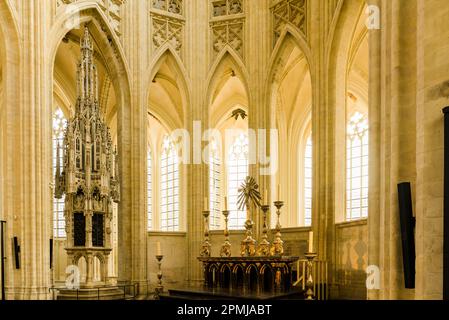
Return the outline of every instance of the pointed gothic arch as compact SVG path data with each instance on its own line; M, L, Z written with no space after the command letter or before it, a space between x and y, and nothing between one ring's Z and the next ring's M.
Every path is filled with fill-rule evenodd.
M49 52L51 59L51 76L53 73L57 51L65 35L75 28L89 23L92 37L98 49L103 61L108 61L107 67L107 71L117 97L117 109L124 108L129 108L131 102L130 75L130 70L121 44L103 12L97 3L83 2L75 4L75 9L68 12L60 12L56 18L53 26L50 32ZM72 22L75 18L79 22L79 26L73 26Z
M53 85L54 70L56 61L56 55L61 44L66 35L73 30L87 24L95 46L96 59L103 62L103 67L110 80L115 96L115 108L107 115L110 122L116 122L116 126L111 126L112 139L118 148L119 160L118 169L122 178L121 183L122 190L133 183L131 176L133 159L129 156L140 147L132 146L129 142L132 138L132 124L138 114L131 111L137 109L131 97L131 77L130 70L120 41L97 2L77 2L72 5L76 10L68 12L64 10L58 11L48 37L48 59L47 68L49 87ZM117 235L119 240L123 239L134 227L131 221L135 211L132 205L132 197L129 193L123 192L118 209ZM116 261L109 260L118 266L117 273L118 277L125 280L129 277L129 266L133 260L137 259L136 254L131 253L122 240L117 242L117 247L114 243L114 252L113 256ZM71 24L75 19L80 24L76 26Z
M206 84L207 91L206 96L206 105L211 106L214 99L214 93L220 90L220 83L223 84L223 74L227 73L227 78L232 74L228 73L232 70L242 83L245 89L247 101L251 101L251 95L248 84L249 75L245 65L237 53L227 44L218 55L211 67L207 77Z
M271 91L269 89L272 85L272 81L276 75L280 59L284 56L286 51L288 52L294 46L298 47L299 49L304 55L310 70L315 70L313 61L312 56L312 52L310 47L307 42L301 34L294 28L288 25L287 24L281 35L276 43L275 47L271 56L270 61L268 65L268 72L266 88L268 89L266 91L269 96Z
M175 110L168 110L167 106L158 105L155 101L151 101L152 112L159 114L161 117L169 126L173 130L184 127L190 104L190 81L186 70L182 61L176 51L168 44L164 44L155 54L147 71L148 77L144 86L147 90L146 97L149 102L152 92L152 85L156 79L161 80L160 89L164 90L171 99L170 90L176 95L180 95L178 101L170 101ZM168 67L170 74L165 74L159 75L160 71L164 66Z
M348 81L351 62L351 58L354 54L354 38L356 33L357 27L363 19L364 9L366 5L366 1L362 0L356 1L346 1L341 5L333 36L329 41L326 51L325 61L328 69L329 81L328 104L330 108L329 112L331 121L329 130L332 134L333 141L330 152L333 156L334 174L333 178L335 186L333 198L333 204L335 214L334 221L341 222L345 220L344 214L346 211L346 194L336 190L346 190L346 143L341 143L346 141L346 126L347 114L346 116L349 87ZM357 90L360 92L364 90Z
M279 129L279 138L280 158L280 169L276 177L271 178L278 180L271 183L273 193L273 187L280 183L285 186L288 191L283 196L288 204L287 211L292 214L283 216L282 225L294 227L303 225L299 218L303 216L301 202L296 200L301 191L300 175L304 172L299 168L298 163L302 163L299 150L303 150L302 136L304 127L310 124L314 98L313 81L312 53L304 39L296 30L287 26L279 38L270 60L268 72L266 97L268 104L267 109L270 113L271 127ZM299 198L303 198L300 194Z

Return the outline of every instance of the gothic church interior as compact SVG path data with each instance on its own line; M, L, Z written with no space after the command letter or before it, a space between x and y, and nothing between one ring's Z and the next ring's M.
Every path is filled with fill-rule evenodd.
M239 295L276 295L276 288L291 296L321 300L440 300L447 296L448 258L443 251L449 230L444 215L444 108L449 102L449 45L449 5L443 0L0 0L0 214L2 238L2 298L9 300L45 300L71 298L95 299L101 286L105 299L168 299L175 294L187 298L194 288L207 297L207 287L238 288ZM398 189L400 183L408 183L414 220L412 261L405 258ZM71 291L70 281L81 284Z

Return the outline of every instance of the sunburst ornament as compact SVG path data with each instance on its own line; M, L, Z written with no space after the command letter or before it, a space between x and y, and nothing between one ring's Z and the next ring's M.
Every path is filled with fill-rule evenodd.
M257 207L257 208L261 206L260 202L261 200L261 196L259 190L259 186L256 181L253 177L248 176L242 184L238 191L239 192L237 204L240 210L245 210L243 209L249 210L250 203L251 204Z

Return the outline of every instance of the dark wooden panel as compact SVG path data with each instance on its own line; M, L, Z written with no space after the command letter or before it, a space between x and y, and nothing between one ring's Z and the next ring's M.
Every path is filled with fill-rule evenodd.
M96 213L93 215L92 226L92 243L94 247L103 247L104 245L104 216L105 215Z
M74 233L74 246L77 247L84 247L86 243L86 222L85 218L84 213L81 213L77 212L75 213L74 214L74 230L73 235Z

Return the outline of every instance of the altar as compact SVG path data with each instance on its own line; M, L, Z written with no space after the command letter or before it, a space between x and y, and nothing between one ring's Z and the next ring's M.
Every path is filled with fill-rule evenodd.
M184 288L170 289L168 297L162 294L163 288L161 280L162 274L160 267L162 256L158 250L159 271L158 275L159 283L156 292L156 298L169 298L179 297L191 299L196 298L206 299L211 298L242 299L248 298L255 299L284 299L302 297L310 300L314 299L312 271L313 260L317 255L313 251L313 233L309 233L309 251L305 255L307 259L307 279L305 288L295 287L293 281L293 266L300 258L293 256L284 256L284 243L282 239L280 217L284 201L274 201L277 219L274 236L271 243L269 239L268 214L270 207L266 190L264 198L267 204L261 205L261 198L256 181L251 177L247 177L239 190L238 205L239 210L247 209L247 219L245 223L246 234L239 247L231 245L228 226L230 212L227 207L227 197L224 197L224 209L222 213L224 217L224 242L221 246L219 257L211 257L212 246L210 241L209 220L210 214L208 198L204 199L204 239L201 246L199 261L202 265L204 278L204 284L199 288L188 285ZM262 231L260 241L253 238L253 228L254 224L250 210L250 207L261 211L263 215ZM232 253L238 251L239 257ZM280 188L278 188L278 196L280 193Z
M299 260L299 257L262 257L255 256L251 257L199 257L198 260L203 263L204 279L204 283L207 288L218 288L256 293L285 292L292 290L292 274L293 264Z

